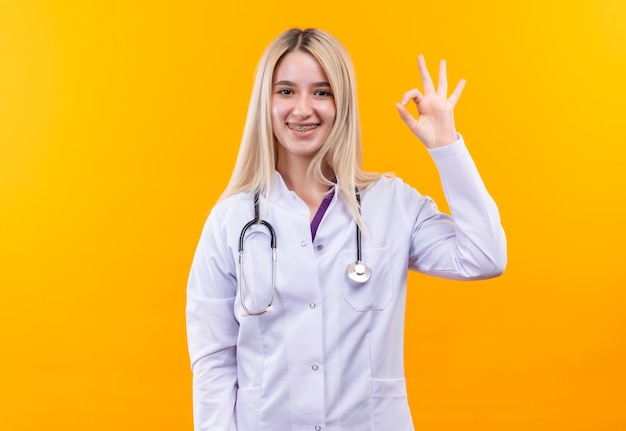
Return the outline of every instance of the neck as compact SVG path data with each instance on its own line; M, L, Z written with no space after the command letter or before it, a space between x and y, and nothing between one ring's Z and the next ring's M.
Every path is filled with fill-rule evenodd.
M312 183L307 177L307 171L310 165L310 160L306 160L297 158L292 158L288 161L284 160L282 164L280 157L276 169L281 175L288 189L294 192L306 203L309 208L311 221L324 198L324 193L328 190L326 185L313 179ZM331 172L330 168L324 170ZM327 172L324 174L329 175Z

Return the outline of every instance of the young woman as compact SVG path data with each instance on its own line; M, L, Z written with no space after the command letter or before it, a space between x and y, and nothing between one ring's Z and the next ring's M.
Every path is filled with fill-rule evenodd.
M451 279L484 279L502 274L506 260L506 242L496 206L486 190L463 141L455 130L453 110L465 83L461 81L448 98L445 63L440 63L438 88L434 87L422 56L417 60L424 91L409 90L397 106L400 116L415 135L426 145L439 170L452 216L439 212L432 201L398 179L362 171L361 146L353 67L346 51L336 39L319 29L292 29L278 36L267 48L258 68L239 154L229 185L208 218L193 261L188 284L187 329L193 376L194 421L196 430L410 431L413 427L407 399L403 359L405 292L408 269ZM418 106L417 120L404 107L410 100Z

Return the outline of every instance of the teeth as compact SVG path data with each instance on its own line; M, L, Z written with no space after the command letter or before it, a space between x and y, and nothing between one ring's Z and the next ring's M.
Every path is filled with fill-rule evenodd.
M301 132L306 132L314 129L318 127L318 125L314 125L300 126L288 124L288 127L291 129Z

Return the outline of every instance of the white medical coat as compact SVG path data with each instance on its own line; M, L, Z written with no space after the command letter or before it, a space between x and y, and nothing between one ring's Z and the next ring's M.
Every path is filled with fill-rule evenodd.
M238 245L242 226L254 217L253 197L246 193L232 196L217 204L209 216L201 236L192 265L188 284L187 315L188 342L193 374L194 423L196 431L288 431L409 431L414 429L407 400L403 358L405 296L408 269L451 279L480 279L500 275L506 263L506 242L496 206L487 191L461 138L456 144L430 151L439 170L452 217L438 211L434 203L397 178L382 178L361 194L362 215L366 231L363 237L363 261L372 268L372 277L366 284L357 284L348 279L345 268L356 259L355 223L337 191L319 226L314 242L311 238L308 206L289 190L277 172L268 210L263 216L276 230L277 251L274 310L256 317L244 314L237 289ZM268 230L255 225L245 237L243 296L249 309L260 310L266 306L271 287L271 256ZM267 196L260 196L261 209Z

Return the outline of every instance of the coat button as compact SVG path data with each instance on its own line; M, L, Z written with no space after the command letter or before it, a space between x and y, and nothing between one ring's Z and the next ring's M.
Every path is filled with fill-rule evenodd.
M309 304L309 307L312 309L316 308L316 303L313 302Z
M307 242L303 240L303 242L302 240L300 244L302 247L306 247L307 246Z
M321 431L322 427L321 429L321 425L320 427L319 425L314 427L315 431Z
M316 247L318 251L324 250L322 249L324 248L323 244L318 244Z
M311 367L313 371L317 371L319 368L320 367L316 364L313 364L315 365L311 365L313 366Z

